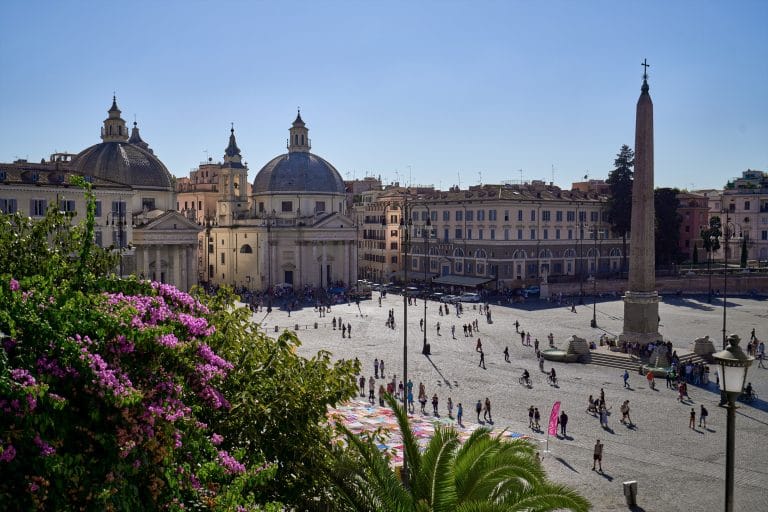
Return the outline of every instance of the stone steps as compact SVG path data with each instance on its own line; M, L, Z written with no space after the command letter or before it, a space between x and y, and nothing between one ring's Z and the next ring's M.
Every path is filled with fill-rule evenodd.
M590 351L589 356L583 356L581 361L587 364L591 364L629 370L637 372L639 366L647 364L647 361L621 353L614 353L603 351ZM679 356L682 365L690 361L694 363L709 363L706 359L699 354L690 353Z

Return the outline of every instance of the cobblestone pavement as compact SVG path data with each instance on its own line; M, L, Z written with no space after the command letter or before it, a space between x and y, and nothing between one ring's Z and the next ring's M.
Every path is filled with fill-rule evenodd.
M465 406L465 422L473 421L476 400L491 397L495 427L529 434L527 408L532 404L540 409L545 427L553 402L559 400L569 417L568 438L549 438L549 453L544 453L546 433L532 433L541 443L544 465L552 479L576 488L592 501L595 511L626 510L621 482L638 480L638 511L718 510L723 508L726 410L718 406L719 394L714 387L689 386L690 402L678 403L676 394L659 379L655 391L648 388L645 379L635 373L630 378L631 390L623 389L622 370L591 365L546 362L545 369L555 366L559 379L559 388L548 385L535 360L533 347L522 346L514 325L516 321L545 347L548 333L553 332L555 344L564 347L564 340L573 333L594 341L604 332L617 335L622 329L623 306L620 299L596 304L598 329L590 328L593 304L577 306L574 314L567 306L547 307L543 302L511 307L491 305L492 324L468 303L463 315L439 316L437 302L427 302L427 335L433 354L428 358L421 354L423 335L418 325L424 314L424 301L408 308L408 374L415 386L424 381L428 395L439 394L441 414L447 413L445 402L448 397ZM307 357L324 348L339 358L360 358L365 376L373 375L373 358L384 359L387 378L403 376L403 296L387 295L379 308L377 292L372 300L335 306L324 319L310 307L288 315L284 310L253 316L272 337L275 325L281 330L299 325L300 352ZM761 399L737 410L735 510L768 510L768 470L764 464L768 455L768 371L754 364L747 375ZM722 300L716 298L711 305L699 298L671 297L660 305L661 333L678 348L693 349L693 339L709 334L719 349L722 338L723 316ZM728 332L739 334L745 344L753 327L759 339L768 339L768 301L737 298L728 300L727 317ZM600 427L598 419L586 412L587 396L598 395L603 387L611 413L608 430ZM591 471L592 451L596 438L604 442L603 474ZM352 325L352 339L342 338L340 332L332 329L332 316ZM621 424L620 404L629 399L634 429ZM462 325L478 319L480 332L465 338ZM478 368L479 355L474 348L478 337L482 340L487 369ZM517 383L523 369L528 369L534 381L530 390ZM707 428L697 428L701 403L710 411ZM388 310L394 309L396 330L384 326ZM689 412L693 406L697 415L696 429L688 428ZM509 346L510 362L504 362L504 347ZM456 324L456 340L451 337L451 326ZM440 336L436 336L436 322L441 322Z

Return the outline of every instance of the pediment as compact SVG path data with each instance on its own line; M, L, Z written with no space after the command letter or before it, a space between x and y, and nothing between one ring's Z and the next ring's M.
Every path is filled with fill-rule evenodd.
M188 219L180 213L175 211L169 211L151 220L146 224L133 228L137 230L142 230L146 232L159 231L191 231L198 232L204 229L196 223Z
M338 215L332 215L322 219L316 223L311 227L318 228L330 228L337 229L352 228L354 227L354 223L352 219L346 216L336 214Z

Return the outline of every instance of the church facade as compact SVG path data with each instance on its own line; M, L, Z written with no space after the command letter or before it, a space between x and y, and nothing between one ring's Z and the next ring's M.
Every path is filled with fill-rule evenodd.
M96 219L95 242L100 246L120 252L120 265L114 270L121 275L131 275L172 284L187 291L197 280L196 240L201 228L175 211L174 179L146 142L142 140L135 122L130 134L114 97L101 131L102 142L93 145L76 154L57 153L39 163L18 160L8 164L0 163L0 210L4 213L21 213L33 218L42 218L49 207L56 204L60 210L72 212L75 224L85 218L87 204L83 190L69 185L71 176L82 176L91 184L96 200Z
M299 113L289 130L288 151L267 162L257 174L248 195L247 172L232 130L223 163L203 164L179 185L178 201L180 210L205 228L200 237L199 253L200 281L215 285L227 285L261 291L281 287L328 287L340 284L348 285L357 281L357 227L348 215L345 185L338 171L326 160L310 152L311 146L307 128Z

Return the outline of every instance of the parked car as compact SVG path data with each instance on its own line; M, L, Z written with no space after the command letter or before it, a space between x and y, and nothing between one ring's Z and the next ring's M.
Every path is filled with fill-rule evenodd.
M458 301L459 301L459 296L455 295L444 295L440 300L445 303L450 303L452 304Z
M434 292L429 295L429 299L442 302L442 298L446 295L444 293L440 292Z
M464 302L476 303L480 302L480 298L479 294L475 293L467 293L460 295L458 299L459 301Z
M540 293L540 287L537 285L530 285L525 288L525 293L528 295L535 295Z

